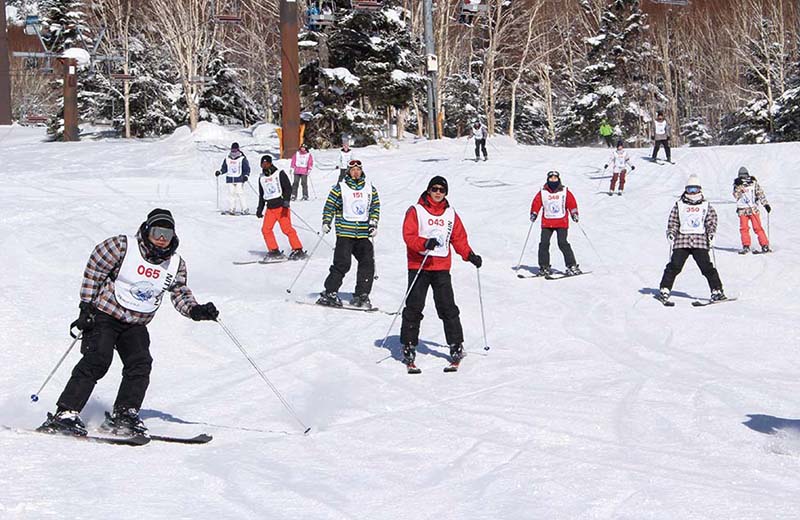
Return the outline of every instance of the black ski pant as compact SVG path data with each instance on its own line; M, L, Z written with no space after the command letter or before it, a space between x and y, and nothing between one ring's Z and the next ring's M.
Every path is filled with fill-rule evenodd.
M710 290L722 290L722 283L717 270L711 261L708 249L694 248L678 248L673 249L670 261L665 268L660 285L660 288L672 289L675 280L677 276L682 270L689 256L693 257L702 274L707 279Z
M292 187L292 199L298 198L300 185L302 184L303 199L308 199L308 175L303 175L295 174Z
M475 138L475 154L476 160L480 158L480 153L481 151L485 160L487 158L486 139L479 139Z
M654 162L657 158L658 153L662 145L665 150L667 161L671 161L671 150L669 144L669 139L664 139L662 140L656 140L652 154L652 159Z
M611 135L607 135L609 136L602 136L605 142L606 146L610 148L613 147L613 136Z
M152 358L149 351L150 339L146 326L126 324L106 314L97 312L95 326L84 334L81 345L82 358L74 367L70 378L57 403L58 409L81 411L87 402L98 380L104 377L112 363L115 347L123 364L122 377L114 408L133 408L140 409L149 385L152 362Z
M355 257L358 263L354 295L369 295L373 284L375 267L373 242L367 238L352 238L337 236L334 252L333 263L329 270L329 274L326 279L324 285L326 292L337 292L342 284L344 277L350 269L352 257Z
M450 273L449 271L426 271L422 270L417 278L409 294L403 311L400 338L403 345L410 344L416 346L419 340L420 323L424 317L422 313L425 306L428 288L432 289L435 307L439 318L443 321L445 336L448 345L458 345L463 343L463 331L459 316L460 312L455 303ZM417 270L408 270L408 277L409 288L414 281Z
M541 231L541 237L538 252L538 262L540 268L550 268L550 255L549 251L551 238L554 231L557 235L557 244L563 255L566 267L576 266L576 262L574 254L570 245L567 240L568 228L545 228L543 227Z

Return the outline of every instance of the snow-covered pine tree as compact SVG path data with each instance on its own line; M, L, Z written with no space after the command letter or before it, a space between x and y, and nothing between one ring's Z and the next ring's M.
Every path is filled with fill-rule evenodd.
M440 93L443 107L447 116L444 121L443 134L448 137L456 137L469 134L470 125L480 119L480 109L481 104L480 93L480 80L468 73L455 73L446 78L444 91Z
M315 42L320 55L308 63L301 71L301 80L304 109L314 117L306 126L306 139L319 147L329 143L338 145L341 133L349 133L353 142L360 144L374 143L376 134L380 131L388 107L403 109L411 102L413 94L426 81L418 72L420 65L420 42L412 36L405 23L408 12L385 1L380 10L371 11L350 11L338 20L336 25L327 30L325 35L309 34L302 38L306 42Z
M596 141L599 125L604 118L617 125L626 139L642 137L643 118L646 114L646 91L654 87L645 84L641 60L652 58L649 44L644 40L644 34L647 30L646 15L640 10L639 0L612 0L603 11L597 34L585 39L588 50L586 58L587 66L582 69L577 98L560 114L557 131L560 140L567 144L588 144ZM588 3L583 3L584 9L592 9Z
M248 126L260 120L263 112L251 96L244 88L241 81L239 71L231 66L226 59L225 51L218 48L213 48L206 75L212 81L204 87L199 103L199 120L224 125L239 125Z
M792 75L789 83L789 87L778 100L775 112L775 128L776 138L782 141L800 141L800 57L799 57L793 68ZM800 35L798 35L796 44L798 49L800 49Z
M713 137L710 129L705 123L702 117L696 117L698 118L693 118L681 126L681 134L684 138L687 144L691 147L698 147L709 146L713 144Z

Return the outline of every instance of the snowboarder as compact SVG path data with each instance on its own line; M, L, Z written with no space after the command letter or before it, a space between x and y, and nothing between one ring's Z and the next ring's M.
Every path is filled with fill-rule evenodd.
M346 141L340 150L339 155L338 165L339 171L339 177L337 182L342 182L347 175L348 174L349 164L353 157L353 152Z
M240 214L245 215L250 214L245 196L243 186L248 180L250 173L250 166L246 157L241 151L238 143L234 142L231 146L230 152L224 160L220 169L214 173L216 176L225 175L228 188L229 200L229 211L223 211L223 214L235 215ZM237 212L237 201L241 208L241 212Z
M322 217L323 233L329 233L335 217L336 240L333 261L324 284L324 290L317 301L318 305L343 306L338 294L344 278L351 266L351 256L356 258L358 264L355 289L351 304L358 307L372 308L369 297L372 287L375 272L374 249L372 239L376 236L380 214L380 202L377 190L365 177L361 160L352 160L349 164L348 178L333 186L327 198Z
M748 223L752 225L753 229L757 236L761 251L765 253L770 251L769 240L762 226L760 216L759 205L762 205L768 214L772 211L764 192L756 178L751 176L747 168L743 166L739 169L737 178L734 180L733 195L737 202L737 215L739 216L742 247L740 254L745 254L750 251L751 240Z
M689 177L683 194L673 207L668 218L666 236L672 243L672 252L670 261L666 266L660 284L659 299L663 302L668 300L676 277L681 271L689 256L693 257L703 276L707 279L711 292L711 301L719 301L727 299L723 291L722 283L716 268L711 261L709 254L718 223L717 213L704 197L698 177L692 173Z
M161 303L165 292L169 292L173 305L181 314L194 320L216 320L218 312L213 303L199 304L186 284L187 274L185 262L176 252L179 243L172 214L166 209L153 209L134 236L120 235L108 238L95 247L85 268L80 294L79 317L70 327L82 331L81 359L74 367L70 378L58 400L56 414L50 414L39 430L51 433L60 433L84 436L87 430L79 415L87 402L96 384L108 371L116 348L123 365L122 379L113 408L104 425L106 430L125 436L147 433L139 413L150 379L152 359L149 351L150 341L147 325L153 318Z
M484 161L488 161L486 146L486 142L488 134L486 127L482 125L478 120L472 125L472 136L475 142L475 162L479 161L480 157L480 153L482 150Z
M459 316L460 312L455 303L450 273L451 263L451 245L464 261L468 261L480 269L483 259L473 251L469 244L466 231L459 216L447 201L448 183L443 176L434 176L429 182L426 190L420 196L416 204L407 210L403 225L403 237L407 248L408 280L410 290L402 316L400 339L403 346L403 362L411 370L416 369L414 362L419 338L419 332L429 285L432 289L438 317L442 320L452 363L457 365L463 357L463 331ZM416 275L422 265L422 270Z
M301 182L303 194L302 200L308 201L308 178L313 168L314 160L312 155L308 150L305 144L301 144L299 149L293 156L291 160L291 170L293 174L293 180L291 200L296 200Z
M275 223L278 222L281 230L288 238L292 250L288 258L292 260L298 260L306 257L306 253L302 248L302 244L291 222L290 200L292 189L288 176L283 170L279 170L274 166L271 155L264 155L261 159L261 166L262 172L259 178L259 204L257 210L257 218L263 218L262 233L268 250L267 259L275 260L283 258L283 252L278 247L273 230Z
M599 133L608 148L611 148L613 143L613 128L606 119L603 119L599 128Z
M610 163L612 166L612 177L609 190L608 195L612 195L615 191L617 180L619 180L619 188L618 195L622 195L626 180L627 169L629 166L631 171L635 170L635 166L631 164L630 156L624 149L624 144L622 140L619 140L616 145L616 150L612 153L608 163L604 165L604 169L607 169Z
M665 150L667 162L671 162L671 150L669 145L669 141L671 133L671 127L664 117L664 113L659 111L653 125L654 139L654 147L651 158L652 162L656 162L658 153L662 145Z
M578 223L579 217L577 202L571 191L561 183L560 172L550 170L547 174L547 181L533 199L530 214L530 222L535 222L539 214L543 210L541 237L538 252L539 274L543 276L549 276L553 273L550 263L550 241L553 233L557 233L557 244L563 255L566 267L565 275L570 276L582 274L570 245L567 240L570 216L574 222Z

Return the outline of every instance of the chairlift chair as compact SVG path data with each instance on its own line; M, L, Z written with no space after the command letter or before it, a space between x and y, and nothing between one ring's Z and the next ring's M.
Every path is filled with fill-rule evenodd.
M651 0L651 2L658 4L674 5L679 6L686 6L689 4L689 0Z
M335 24L336 20L336 14L335 16L336 7L335 2L326 0L321 3L321 8L311 10L311 6L316 7L316 4L311 4L309 11L311 12L307 12L307 26L310 30L315 31L321 28L329 27Z
M131 81L135 79L135 76L131 74L117 73L111 73L110 75L109 73L109 78L113 81Z
M379 10L381 6L381 2L378 0L351 0L351 8L355 11L374 11Z
M49 117L39 114L25 114L22 119L21 123L23 124L36 126L47 123L49 121Z
M489 4L484 0L462 0L461 12L458 21L460 23L468 25L472 25L473 19L480 16L486 16L489 11Z
M214 22L220 24L231 24L233 25L242 23L242 19L239 1L234 1L229 7L223 8L216 8L216 2L212 2L212 6L214 6Z

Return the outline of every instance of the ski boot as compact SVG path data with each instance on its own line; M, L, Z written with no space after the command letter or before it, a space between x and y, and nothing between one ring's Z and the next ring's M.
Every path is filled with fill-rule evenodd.
M115 408L114 413L110 414L106 411L104 423L101 425L101 429L114 435L129 437L127 436L146 435L148 430L139 416L139 410L135 408Z
M537 276L552 276L553 272L550 266L543 267L541 266L540 265L539 270Z
M740 255L742 255L746 254L750 252L750 247L748 246L743 246L741 250L739 252Z
M352 298L351 303L354 307L364 308L368 309L372 307L369 297L366 293L361 295L356 295Z
M727 299L727 297L724 293L722 289L716 289L711 292L710 300L713 302L723 301Z
M326 306L338 307L342 307L343 304L336 291L332 291L328 292L324 291L320 293L320 298L316 302L316 304Z
M451 364L457 365L465 356L462 344L458 344L449 346L450 352Z
M582 272L577 264L572 266L568 266L565 272L566 277L567 276L573 276L582 274Z
M302 201L307 201L309 200L308 196L304 196L303 198L302 196Z
M288 257L289 260L299 260L304 259L308 256L306 251L300 248L301 249L296 249L292 250Z
M409 374L417 374L422 373L420 369L416 367L415 362L416 351L414 346L410 344L406 344L403 348L403 356L402 363L407 366L407 370Z
M619 196L621 196L623 194L623 190L621 189L620 189L615 193Z
M768 253L771 251L769 245L763 245L761 249L761 252L764 253Z
M41 426L37 428L38 432L79 436L86 436L88 432L85 425L79 417L79 412L72 410L61 410L54 414L47 413L47 420Z

